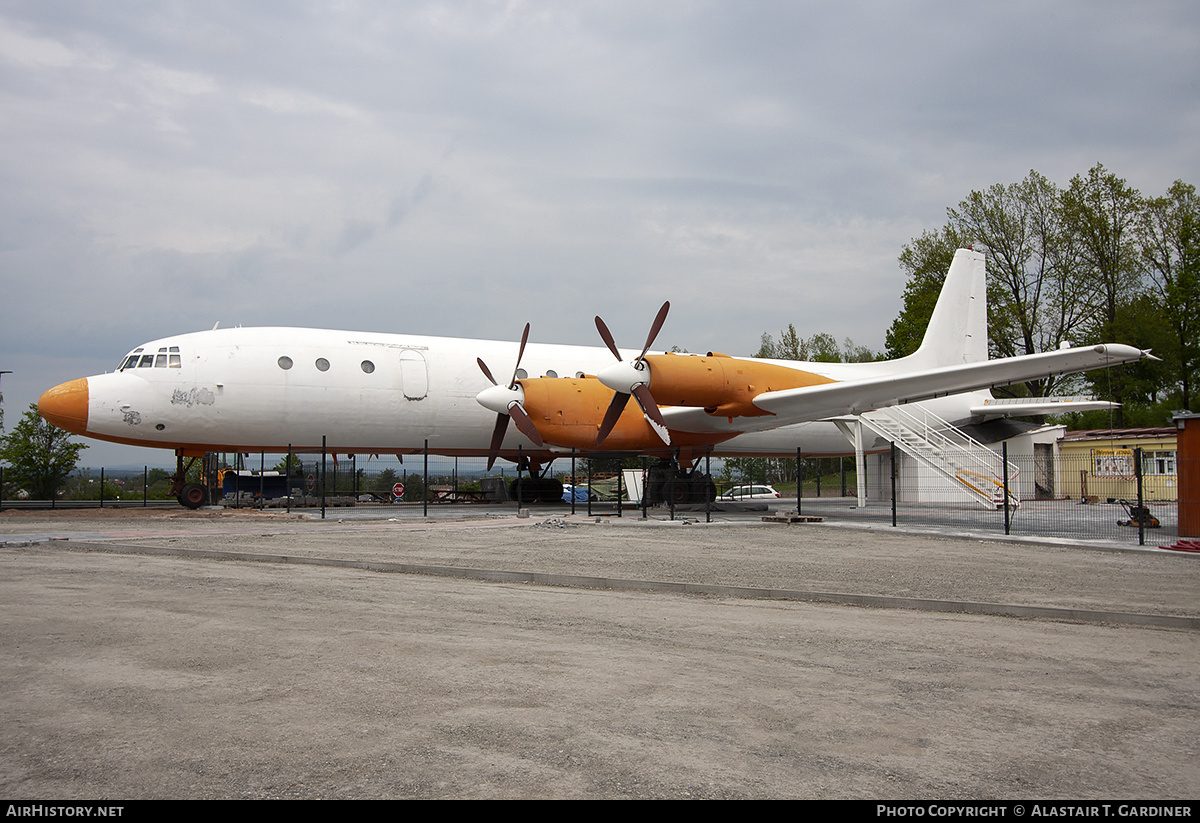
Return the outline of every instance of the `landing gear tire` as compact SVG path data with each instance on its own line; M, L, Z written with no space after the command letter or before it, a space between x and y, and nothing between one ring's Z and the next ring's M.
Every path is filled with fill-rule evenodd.
M661 498L664 503L678 505L693 503L704 503L716 500L716 487L706 475L698 474L676 477L663 484Z
M179 494L178 500L180 504L190 509L198 509L207 503L208 499L208 493L206 488L199 484L193 483L189 483L184 485Z
M675 505L681 505L689 502L691 497L691 490L689 482L687 478L676 478L666 482L663 486L662 493L664 502Z

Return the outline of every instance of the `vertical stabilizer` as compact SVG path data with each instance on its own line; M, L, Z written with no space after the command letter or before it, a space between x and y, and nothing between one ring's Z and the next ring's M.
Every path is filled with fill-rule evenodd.
M955 254L919 350L906 359L912 366L921 369L986 361L988 357L987 342L987 314L985 254L973 250L959 249Z

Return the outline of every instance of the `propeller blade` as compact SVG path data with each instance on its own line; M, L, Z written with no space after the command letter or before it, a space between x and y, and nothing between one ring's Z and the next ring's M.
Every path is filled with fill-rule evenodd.
M645 344L641 353L637 359L640 361L644 357L660 331L664 323L670 308L670 304L668 300L660 308L652 325Z
M528 413L518 404L514 403L509 409L509 415L520 431L533 442L535 446L540 447L544 445L543 441Z
M498 414L489 449L487 469L489 472L496 461L508 424L509 416L504 414Z
M595 316L595 321L598 331L602 339L618 361L622 360L614 340L609 330L603 320L599 316Z
M530 323L527 323L524 330L512 378L507 386L511 389L515 387L520 364L530 332Z
M607 437L616 424L622 413L630 395L621 393L616 393L607 410L597 434L596 445L600 446Z
M670 445L670 437L663 417L649 390L645 384L639 384L633 389L633 394L655 431L666 445Z
M477 362L483 373L493 385L498 385L498 384L487 366L481 358L477 358Z
M524 328L512 377L506 386L500 385L482 358L477 358L477 363L485 377L491 382L492 387L477 394L476 400L485 407L498 413L489 448L487 468L490 471L498 457L510 418L514 420L519 430L539 447L545 445L532 420L520 404L523 393L518 384L517 376L530 333L531 326L528 322Z

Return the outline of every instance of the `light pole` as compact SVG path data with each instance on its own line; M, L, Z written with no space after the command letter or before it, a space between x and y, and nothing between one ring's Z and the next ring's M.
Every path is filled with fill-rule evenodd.
M4 429L3 428L3 420L2 409L0 409L0 430ZM0 370L0 380L3 374L9 374L14 373L10 370ZM0 403L2 403L3 399L2 391L0 391Z

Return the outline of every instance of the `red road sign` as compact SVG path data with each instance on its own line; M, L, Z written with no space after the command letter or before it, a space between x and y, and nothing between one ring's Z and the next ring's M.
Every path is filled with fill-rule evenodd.
M394 497L399 498L403 496L405 488L403 484L398 482L393 485L392 490Z

